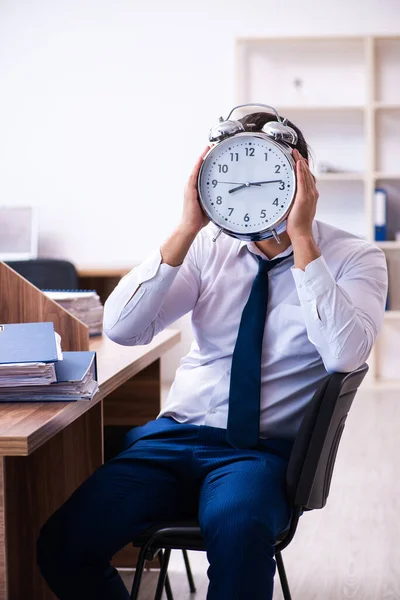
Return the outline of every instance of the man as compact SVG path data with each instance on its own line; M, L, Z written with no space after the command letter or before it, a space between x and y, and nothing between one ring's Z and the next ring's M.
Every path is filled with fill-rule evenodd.
M186 187L182 218L177 228L156 253L126 276L112 293L105 306L105 333L116 342L124 345L148 344L155 334L191 310L194 342L188 355L182 359L166 403L157 420L132 430L127 437L125 450L91 476L43 528L38 547L40 569L59 599L103 599L126 600L130 597L118 575L109 563L111 556L154 522L198 516L210 560L208 600L271 600L275 567L273 546L277 536L289 525L290 511L285 495L285 473L291 447L309 399L328 371L350 371L360 366L368 357L382 322L387 288L385 257L379 249L349 234L314 220L318 195L307 161L307 146L298 128L299 141L293 155L296 162L297 194L279 245L272 239L254 243L242 242L222 234L214 244L213 227L198 205L197 176L207 148L197 162ZM272 115L257 112L246 119L260 128Z

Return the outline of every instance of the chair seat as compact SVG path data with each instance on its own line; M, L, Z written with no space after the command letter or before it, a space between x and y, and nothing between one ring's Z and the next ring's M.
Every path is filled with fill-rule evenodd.
M163 524L158 524L146 530L136 537L133 542L133 546L138 547L143 547L152 537L154 541L153 546L158 546L163 548L196 550L205 551L205 543L199 526L197 520L188 520L186 521L181 521L167 522Z
M153 539L152 548L181 549L205 551L205 543L197 520L188 520L186 521L180 521L168 522L151 527L143 532L132 542L134 547L142 547L151 539ZM287 531L280 533L276 542L278 544L286 538Z

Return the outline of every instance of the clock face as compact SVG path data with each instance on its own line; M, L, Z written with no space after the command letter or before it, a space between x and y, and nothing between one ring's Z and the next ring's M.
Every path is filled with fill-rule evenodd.
M241 133L221 142L211 150L204 160L199 176L198 184L200 199L206 213L215 224L235 237L256 238L259 233L277 225L285 218L294 198L296 184L292 161L282 147L264 135Z

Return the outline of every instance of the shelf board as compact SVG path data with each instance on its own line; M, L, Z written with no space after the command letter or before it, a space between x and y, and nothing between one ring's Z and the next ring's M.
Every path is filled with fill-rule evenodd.
M393 320L400 319L400 310L386 310L384 314L384 319L387 320Z
M379 248L384 249L400 249L400 241L384 241L378 242L380 241L375 241L375 243Z
M286 106L280 105L276 108L280 114L280 112L288 112L292 111L294 112L303 111L307 112L326 111L364 111L366 106L360 105L288 105Z
M327 173L322 173L320 174L316 173L315 175L317 182L322 181L364 181L365 176L364 173L344 172L329 172Z
M373 106L377 110L400 110L400 103L391 103L379 102L375 102Z
M378 378L378 379L370 381L363 383L363 389L368 390L387 390L396 389L396 390L400 388L400 379L382 379Z
M400 173L392 173L378 172L374 172L372 177L376 180L378 179L391 180L400 180Z
M319 43L334 42L342 43L351 42L357 42L361 43L365 40L366 36L356 35L341 35L337 36L333 35L328 35L326 36L323 35L319 36L314 36L310 37L304 36L286 36L250 37L246 36L237 38L237 43L254 43L258 44L263 43L267 44L276 43L283 43L292 42L309 44L313 42ZM397 40L400 36L373 36L374 39L379 39L388 40L393 39Z

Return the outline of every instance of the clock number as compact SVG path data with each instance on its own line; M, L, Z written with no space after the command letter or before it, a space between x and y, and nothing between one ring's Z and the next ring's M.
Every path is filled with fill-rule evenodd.
M247 148L246 146L245 150L246 152L246 156L250 156L253 157L255 152L255 149L253 148Z
M279 190L285 190L285 184L282 180L280 183Z
M231 161L235 161L234 160L237 162L239 157L238 153L230 153Z
M279 201L277 197L273 202L272 204L276 206L280 205L279 204Z
M227 173L228 171L228 165L224 164L224 165L219 164L218 166L220 174L221 172L223 173Z
M263 153L265 154L265 161L269 160L268 159L268 153L267 152Z
M231 216L234 210L234 208L229 208L227 209L232 212L229 213L229 216Z
M275 165L275 171L276 175L278 173L280 173L280 165Z
M261 210L260 218L264 219L266 216L266 210L264 209Z
M213 181L211 182L214 188L217 186L218 182L218 181L214 179L215 180L211 180Z
M222 204L222 198L221 196L217 196L216 202L218 205Z
M247 212L246 215L244 217L244 221L247 222L251 219L250 218Z

